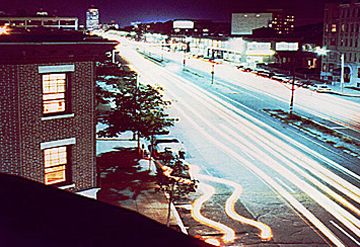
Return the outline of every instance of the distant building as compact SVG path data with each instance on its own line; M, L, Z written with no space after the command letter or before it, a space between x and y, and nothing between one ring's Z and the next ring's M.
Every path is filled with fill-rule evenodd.
M253 35L253 30L261 28L265 28L269 27L276 31L277 34L280 35L289 34L293 32L294 26L294 15L286 13L282 10L267 10L269 11L254 13L255 12L249 13L232 13L231 30L231 35Z
M360 42L359 38L360 30L360 2L352 0L341 4L336 4L334 3L325 5L324 15L323 46L328 50L328 54L322 58L321 78L330 82L340 81L341 59L341 54L344 55L345 70L344 79L345 83L349 86L360 87Z
M93 7L88 8L88 10L86 12L86 28L87 30L91 30L98 29L100 24L99 17L99 9L95 7L91 6Z
M78 18L74 17L56 17L44 15L37 16L18 17L10 16L0 16L0 27L5 25L11 28L22 29L27 29L42 28L51 29L74 30L78 30Z
M224 23L214 22L210 20L192 20L188 19L190 20L174 20L173 22L173 26L172 35L182 35L196 37L219 37L228 36L230 32L230 24L228 23Z
M115 43L87 36L77 32L58 32L42 30L38 34L35 30L24 35L0 35L0 82L1 94L0 103L1 111L0 120L2 132L0 136L0 172L19 176L49 185L73 191L77 191L96 187L95 138L94 93L95 67L95 61L99 59L108 51L112 50Z

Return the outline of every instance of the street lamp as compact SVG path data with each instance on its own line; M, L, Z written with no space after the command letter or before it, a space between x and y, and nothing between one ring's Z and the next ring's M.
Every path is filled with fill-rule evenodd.
M331 52L336 53L340 55L341 63L341 74L340 74L341 94L343 94L344 82L344 54L338 51L330 50L328 50L325 48L316 47L316 53L319 55L323 55L323 56L327 55L327 53Z
M215 63L214 61L211 61L212 65L212 69L211 74L212 78L211 83L212 85L214 81L214 69L215 65L214 67Z
M10 28L6 25L2 25L4 26L0 26L0 35L8 35L10 32Z

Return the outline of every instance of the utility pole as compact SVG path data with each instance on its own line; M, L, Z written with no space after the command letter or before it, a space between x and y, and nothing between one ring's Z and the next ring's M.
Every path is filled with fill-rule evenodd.
M185 66L186 60L185 52L184 50L183 61L183 72L185 70Z
M213 60L212 62L212 69L211 74L212 78L211 83L212 85L214 81L214 64L215 64Z
M170 190L169 201L168 210L167 222L166 224L168 228L170 224L171 206L173 200L174 194L175 180L172 180L170 186Z
M295 66L294 64L293 73L293 77L292 84L291 93L290 108L290 117L292 117L293 113L293 107L294 99L294 95L295 87L294 89L295 73Z
M341 73L340 77L341 76L340 80L341 84L341 94L343 94L344 82L344 54L342 53L340 53L341 61Z

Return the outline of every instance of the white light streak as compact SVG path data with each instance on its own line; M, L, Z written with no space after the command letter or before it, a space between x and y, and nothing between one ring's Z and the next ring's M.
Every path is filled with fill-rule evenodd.
M266 241L270 241L273 236L271 228L265 224L261 222L249 219L240 215L236 213L235 208L235 203L239 198L242 192L242 186L234 182L220 178L200 174L198 169L194 168L194 166L190 166L195 177L201 180L206 180L215 182L225 184L234 188L232 195L227 199L225 206L225 211L227 215L231 218L244 224L246 224L259 229L260 233L259 235L262 240Z
M199 222L203 224L216 229L224 234L223 237L224 242L229 242L234 241L235 237L235 233L234 230L218 222L216 222L207 218L202 215L200 211L202 206L206 201L210 199L215 192L215 188L209 185L200 182L198 188L205 193L193 203L193 209L191 210L191 214L194 219Z

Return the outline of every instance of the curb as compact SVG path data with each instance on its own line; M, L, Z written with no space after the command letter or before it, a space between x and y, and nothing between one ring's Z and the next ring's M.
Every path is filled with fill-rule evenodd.
M171 204L171 210L178 224L178 225L183 233L187 235L188 235L187 229L186 228L176 208L174 204L172 202Z
M332 91L334 92L330 92L330 94L333 94L341 96L350 97L360 97L360 95L351 94L347 94L336 92Z

